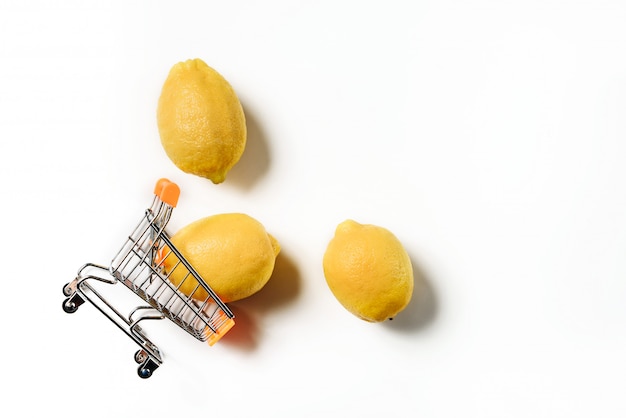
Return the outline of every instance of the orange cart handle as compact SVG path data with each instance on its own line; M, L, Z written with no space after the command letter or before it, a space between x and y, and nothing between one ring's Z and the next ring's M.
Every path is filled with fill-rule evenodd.
M157 181L154 191L154 194L158 196L162 201L172 207L176 207L179 198L180 192L178 185L172 182L165 178L162 178Z

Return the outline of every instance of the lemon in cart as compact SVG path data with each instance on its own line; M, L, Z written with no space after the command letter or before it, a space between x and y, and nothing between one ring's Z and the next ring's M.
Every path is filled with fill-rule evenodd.
M267 232L264 226L257 220L243 213L226 213L205 217L187 225L174 234L171 239L172 243L204 279L207 283L224 302L232 302L251 296L263 288L272 275L276 258L280 251L280 246L277 240ZM207 291L200 287L194 277L181 270L173 269L180 261L176 255L165 248L166 257L161 261L168 279L183 293L196 299L204 300Z
M182 171L209 179L216 184L223 182L228 172L239 160L245 148L247 131L243 109L233 88L224 77L200 59L193 59L175 64L171 69L163 85L157 108L157 123L162 146L170 160Z

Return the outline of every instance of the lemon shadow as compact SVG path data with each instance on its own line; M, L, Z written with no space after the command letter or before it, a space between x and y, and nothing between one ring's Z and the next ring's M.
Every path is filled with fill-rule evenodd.
M438 299L435 291L429 279L414 258L410 256L414 274L414 289L412 298L406 308L402 311L392 320L385 321L385 326L391 329L401 332L416 332L424 329L431 325L435 320L440 309Z
M273 273L266 285L258 292L250 297L228 304L235 315L235 326L223 337L223 341L244 351L253 351L260 343L263 336L261 329L264 316L274 310L282 309L291 304L299 297L301 289L301 279L299 271L291 258L282 249L276 260Z
M299 271L293 261L286 252L282 249L276 259L273 273L270 279L261 291L242 301L244 303L256 311L265 312L280 308L293 302L299 296L301 288L301 280Z
M245 189L251 189L255 184L269 169L271 159L270 152L266 136L258 120L253 111L242 103L246 120L247 138L245 149L240 159L230 171L227 176L227 182L237 187Z

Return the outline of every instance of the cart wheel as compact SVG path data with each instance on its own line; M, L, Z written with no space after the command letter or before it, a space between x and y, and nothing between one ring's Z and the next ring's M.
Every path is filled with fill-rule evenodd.
M158 364L153 361L152 359L148 358L138 367L138 374L140 378L146 379L152 376L153 372L158 368Z
M152 372L153 371L148 368L144 368L143 366L140 366L138 369L138 374L140 378L146 379L152 376Z
M64 300L62 305L63 309L66 313L74 313L77 311L78 307L71 299L72 298L68 298Z
M68 283L64 285L63 290L63 294L66 296L70 296L72 293L70 285L70 283Z
M139 350L135 353L134 358L135 362L139 364L143 363L147 358L147 353L143 350Z

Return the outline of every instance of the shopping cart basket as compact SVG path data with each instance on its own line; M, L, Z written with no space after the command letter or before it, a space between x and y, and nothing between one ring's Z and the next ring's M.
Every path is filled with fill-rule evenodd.
M197 339L213 345L234 325L234 315L171 242L165 228L177 203L180 191L177 185L166 179L161 179L156 183L154 201L113 259L108 267L91 263L82 266L74 280L63 287L63 293L67 297L63 302L63 311L73 313L87 300L131 338L140 348L135 354L134 359L139 364L138 375L147 379L163 362L159 349L148 338L140 326L141 321L168 318ZM123 314L95 287L95 283L116 284L120 282L147 303L133 308L127 316ZM186 281L185 294L180 290Z

